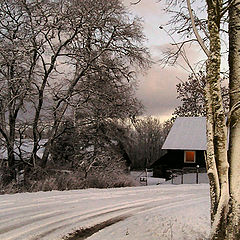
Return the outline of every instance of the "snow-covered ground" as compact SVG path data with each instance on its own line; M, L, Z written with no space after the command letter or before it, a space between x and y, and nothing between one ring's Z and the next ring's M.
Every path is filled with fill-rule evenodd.
M48 240L61 239L69 233L73 232L78 229L91 227L108 220L121 219L121 221L104 228L88 237L87 240L182 240L207 239L210 229L210 224L209 209L210 205L208 184L190 185L187 184L181 185L162 184L157 186L152 186L114 189L93 189L69 191L59 191L15 194L11 195L4 195L0 196L0 240L12 239L19 240L47 239Z

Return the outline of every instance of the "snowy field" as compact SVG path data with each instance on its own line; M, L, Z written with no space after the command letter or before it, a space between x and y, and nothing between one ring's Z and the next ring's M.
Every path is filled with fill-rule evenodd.
M193 240L207 239L210 229L210 224L209 209L210 205L208 184L190 185L186 184L182 185L174 185L166 184L166 185L113 189L93 189L58 192L60 191L15 194L11 195L0 195L0 240L12 239L19 240L47 239L45 240L63 239L63 237L76 230L88 228L95 226L100 226L96 231L96 229L78 239L99 240ZM105 226L108 221L110 226Z

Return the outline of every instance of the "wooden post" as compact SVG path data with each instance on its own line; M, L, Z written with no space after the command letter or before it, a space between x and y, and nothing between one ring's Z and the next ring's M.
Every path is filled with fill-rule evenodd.
M146 187L148 184L148 172L146 167Z
M171 171L171 182L173 185L173 177L174 179L173 171Z
M197 165L196 168L196 184L199 184L199 165Z
M184 179L184 173L182 169L181 174L181 184L183 184L183 179L184 181L183 177Z

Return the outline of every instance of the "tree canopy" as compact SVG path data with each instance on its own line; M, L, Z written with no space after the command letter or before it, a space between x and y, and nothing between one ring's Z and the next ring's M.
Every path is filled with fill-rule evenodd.
M141 104L134 95L137 81L136 71L143 70L151 64L149 52L143 44L145 40L140 19L132 16L127 12L120 0L109 1L105 0L81 0L81 4L76 0L7 1L3 0L0 3L0 109L0 133L8 152L8 164L11 169L14 165L14 144L17 138L21 138L27 135L34 143L30 160L26 162L30 166L40 165L44 167L47 163L50 150L53 142L58 135L62 124L70 116L74 117L78 114L98 122L111 118L125 118L137 115L141 108ZM42 159L37 160L37 153L39 146L39 141L44 137L48 139Z

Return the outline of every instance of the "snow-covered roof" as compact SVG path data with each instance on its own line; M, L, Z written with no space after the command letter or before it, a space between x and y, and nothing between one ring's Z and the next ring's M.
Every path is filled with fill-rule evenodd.
M204 117L180 117L175 120L175 121L162 147L162 149L177 150L206 150L207 145L206 128L206 118Z
M19 158L20 152L21 150L22 157L24 158L28 158L31 154L33 147L34 144L32 140L30 139L22 139L20 144L20 140L16 140L15 143L14 147L15 159L17 160L21 159ZM45 148L44 145L47 141L47 139L44 139L39 141L39 148L37 152L37 156L40 158L42 158L43 154ZM5 146L1 146L3 147L0 147L0 159L7 159L7 150ZM20 151L18 150L20 149Z

